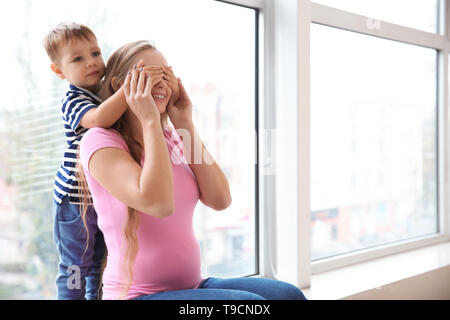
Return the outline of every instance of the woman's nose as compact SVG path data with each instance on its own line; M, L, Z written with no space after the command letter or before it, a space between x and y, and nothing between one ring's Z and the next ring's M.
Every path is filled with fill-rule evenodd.
M155 86L158 88L168 87L167 86L166 80L162 79L162 80L158 82Z

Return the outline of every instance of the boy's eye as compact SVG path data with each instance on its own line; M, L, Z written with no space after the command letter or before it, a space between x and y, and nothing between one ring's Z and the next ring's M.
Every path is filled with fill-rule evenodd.
M91 54L95 57L99 56L102 54L98 51L94 52Z
M79 56L75 58L74 57L73 62L77 62L82 60L82 58L83 57Z

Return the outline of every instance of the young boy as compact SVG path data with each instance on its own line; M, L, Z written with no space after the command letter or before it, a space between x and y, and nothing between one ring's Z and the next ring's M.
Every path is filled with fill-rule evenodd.
M78 145L82 137L88 128L97 127L110 128L128 108L122 88L103 103L97 94L105 69L105 65L95 34L85 25L71 23L69 24L60 24L44 38L44 45L51 62L51 70L60 78L69 81L69 89L62 101L62 117L64 124L67 145L64 154L64 160L57 173L55 179L53 196L54 232L54 239L60 258L56 282L58 299L86 299L93 300L98 299L102 264L106 249L102 233L97 226L97 216L92 205L88 208L86 223L87 233L82 221L79 207L81 203L78 193L78 185L76 171Z

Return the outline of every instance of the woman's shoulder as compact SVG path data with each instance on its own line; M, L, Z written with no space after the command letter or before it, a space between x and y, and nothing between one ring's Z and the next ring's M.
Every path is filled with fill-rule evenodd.
M83 139L91 139L92 137L99 138L104 137L108 137L122 140L124 141L123 137L115 129L109 128L107 129L99 127L93 127L95 128L88 129L84 135L83 134Z
M126 143L124 139L119 132L111 128L107 129L102 128L98 127L95 127L88 130L83 136L80 145L81 148L88 146L94 145L99 147L103 145L113 146L116 145L121 148L128 150Z

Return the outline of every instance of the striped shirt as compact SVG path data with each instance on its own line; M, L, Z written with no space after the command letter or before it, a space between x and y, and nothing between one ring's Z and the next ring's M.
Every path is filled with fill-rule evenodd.
M91 92L73 85L70 85L69 89L62 101L62 118L64 125L66 145L63 162L58 171L55 177L53 197L56 202L60 204L64 196L69 196L70 203L76 204L80 203L78 192L79 188L78 183L78 179L76 176L76 167L78 160L78 146L82 137L88 129L80 126L80 122L85 113L91 109L96 108L101 103L101 99Z

